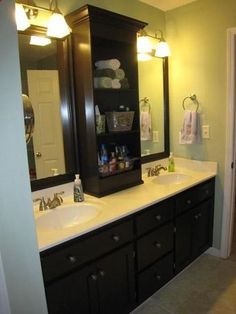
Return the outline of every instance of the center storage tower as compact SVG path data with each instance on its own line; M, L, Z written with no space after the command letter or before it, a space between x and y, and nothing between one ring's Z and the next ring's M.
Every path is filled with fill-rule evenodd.
M147 25L146 23L93 6L87 5L66 16L72 30L72 45L75 93L76 115L78 130L78 141L81 179L86 193L100 197L142 183L141 174L140 134L139 115L138 73L136 43L138 31ZM105 116L105 128L99 124L103 122ZM113 157L113 168L109 163Z

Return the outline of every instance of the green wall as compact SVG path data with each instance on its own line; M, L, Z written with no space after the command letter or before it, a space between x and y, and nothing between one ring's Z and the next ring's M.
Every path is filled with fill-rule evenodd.
M218 161L219 173L216 183L214 246L220 248L223 201L224 170L225 152L225 125L227 96L227 79L226 75L227 65L226 55L227 51L227 29L236 25L236 0L200 0L183 7L170 11L166 13L166 26L167 38L171 48L172 54L170 58L170 134L171 149L175 155L196 159ZM193 145L180 145L178 142L178 133L182 125L183 117L182 101L184 97L196 92L200 105L200 112L202 124L210 124L210 139L203 139L203 144Z

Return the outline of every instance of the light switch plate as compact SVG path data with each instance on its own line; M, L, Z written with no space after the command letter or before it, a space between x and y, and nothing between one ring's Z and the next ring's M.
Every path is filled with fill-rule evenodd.
M202 138L207 139L211 138L210 137L210 129L209 125L202 125Z
M159 142L159 132L157 131L153 131L153 142Z

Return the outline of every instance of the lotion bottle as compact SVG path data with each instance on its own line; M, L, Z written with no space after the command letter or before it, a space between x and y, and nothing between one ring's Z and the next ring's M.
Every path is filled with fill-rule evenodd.
M84 201L84 196L82 184L80 179L79 174L77 174L75 175L74 186L74 202L80 202Z
M168 172L174 172L175 170L175 164L173 154L171 151L168 159Z

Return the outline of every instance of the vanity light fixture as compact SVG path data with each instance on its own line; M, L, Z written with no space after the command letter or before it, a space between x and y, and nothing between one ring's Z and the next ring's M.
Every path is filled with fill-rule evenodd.
M40 11L48 12L50 15L47 22L47 36L55 38L63 38L70 34L71 30L67 23L66 23L65 19L63 15L59 10L57 0L49 0L49 9L41 7L36 6L32 0L16 0L15 9L15 14L16 20L17 30L22 31L30 27L32 19L35 19Z
M40 36L31 36L30 41L30 45L43 46L45 46L51 44L51 39L46 37Z
M62 38L70 34L71 30L67 23L66 22L64 17L58 7L58 5L57 0L54 0L55 5L53 11L52 9L53 0L50 0L50 10L54 12L52 13L51 17L49 19L48 23L47 36L51 37Z
M15 8L15 17L17 26L17 30L22 31L26 30L30 25L29 21L23 6L22 4L16 3Z
M160 37L159 38L156 32L154 36L147 34L148 33L144 30L140 30L138 33L137 41L137 45L138 59L141 60L148 59L148 55L150 60L151 56L160 57L165 57L170 56L170 49L163 36L163 32L161 30L157 30L161 33ZM151 38L157 40L158 42L154 48L149 38Z

